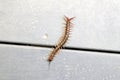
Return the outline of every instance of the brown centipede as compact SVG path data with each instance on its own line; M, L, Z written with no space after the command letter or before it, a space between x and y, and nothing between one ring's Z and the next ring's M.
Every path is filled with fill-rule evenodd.
M59 43L54 47L56 48L53 48L53 49L48 57L47 61L48 61L50 64L51 60L52 62L55 56L58 52L64 45L67 41L69 37L71 28L72 26L71 20L72 20L76 17L69 18L65 16L64 18L65 22L65 27L64 32L60 39Z

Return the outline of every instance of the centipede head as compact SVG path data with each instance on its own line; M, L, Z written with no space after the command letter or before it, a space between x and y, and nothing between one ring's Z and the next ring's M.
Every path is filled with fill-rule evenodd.
M67 22L68 21L69 22L75 18L75 17L68 18L67 16L64 16L64 20Z

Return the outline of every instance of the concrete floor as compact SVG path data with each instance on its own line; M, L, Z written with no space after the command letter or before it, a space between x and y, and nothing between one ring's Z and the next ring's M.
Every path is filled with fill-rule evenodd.
M73 21L73 27L71 32L71 36L69 40L65 46L80 48L85 48L120 51L120 0L0 0L0 80L120 80L120 54L111 54L99 52L82 51L62 49L59 55L56 56L54 60L51 64L49 69L48 63L46 60L52 48L34 47L30 46L14 45L1 44L1 42L7 42L24 43L41 45L55 45L59 40L64 28L64 19L63 21L64 15L71 17L76 17Z

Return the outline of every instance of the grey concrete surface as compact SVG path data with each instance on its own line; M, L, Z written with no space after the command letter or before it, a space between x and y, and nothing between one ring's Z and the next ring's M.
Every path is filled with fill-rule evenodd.
M91 48L116 50L120 50L120 5L120 0L0 0L0 40L4 41L23 42L41 44L53 45L57 42L63 31L64 24L63 18L65 14L69 17L73 17L74 16L76 17L74 21L73 22L74 26L71 33L71 36L67 45L65 46L78 47Z
M119 80L120 78L120 55L116 54L111 54L92 52L77 51L67 50L61 50L59 54L60 55L57 55L52 63L51 64L49 69L48 63L46 60L48 55L51 50L51 49L44 48L28 47L20 46L4 45L0 45L0 80Z

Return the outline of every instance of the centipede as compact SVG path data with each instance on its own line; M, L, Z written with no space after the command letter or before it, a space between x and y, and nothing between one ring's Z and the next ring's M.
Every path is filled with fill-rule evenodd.
M66 43L68 40L70 36L71 28L73 27L73 23L71 21L76 17L72 17L70 18L66 16L64 16L64 18L65 24L63 33L59 40L58 44L56 45L50 53L47 60L49 63L53 61L54 58L63 47Z

